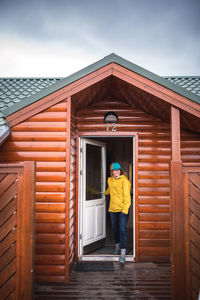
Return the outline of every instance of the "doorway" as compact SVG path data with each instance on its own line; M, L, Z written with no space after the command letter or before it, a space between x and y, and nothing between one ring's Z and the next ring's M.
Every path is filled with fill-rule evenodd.
M107 179L110 175L110 164L115 161L119 162L130 181L132 186L131 191L131 198L132 202L129 212L129 219L127 227L127 260L134 260L135 254L135 226L134 193L135 168L134 167L134 136L124 137L120 137L116 136L112 137L93 137L80 137L79 150L79 168L80 172L79 181L79 251L79 260L118 260L117 256L113 255L114 243L113 232L109 212L108 214L109 200L109 196L105 196L104 192L107 186Z

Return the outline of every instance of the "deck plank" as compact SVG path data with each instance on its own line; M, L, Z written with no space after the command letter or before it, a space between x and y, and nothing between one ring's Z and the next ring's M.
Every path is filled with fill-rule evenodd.
M94 299L171 299L171 279L170 266L169 264L143 263L137 263L127 262L124 266L114 261L114 271L92 272L83 272L71 271L70 280L69 284L36 284L35 289L35 300L50 299Z

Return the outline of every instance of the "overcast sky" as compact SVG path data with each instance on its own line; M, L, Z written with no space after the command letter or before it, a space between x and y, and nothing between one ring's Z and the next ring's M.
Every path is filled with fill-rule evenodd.
M200 75L200 0L0 0L0 77L62 77L70 75L113 52L146 69L159 75Z

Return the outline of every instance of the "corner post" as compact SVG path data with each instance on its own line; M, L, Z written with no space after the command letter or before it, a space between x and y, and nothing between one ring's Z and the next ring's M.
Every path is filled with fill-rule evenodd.
M170 185L171 197L171 259L172 281L172 295L173 299L185 299L185 293L184 285L185 287L184 276L184 209L183 196L182 173L181 148L180 145L180 110L172 106L171 107L171 155L172 159L170 165L171 180Z
M35 241L35 173L35 162L29 161L24 162L23 174L20 174L19 180L22 182L23 186L20 192L22 193L22 197L19 201L18 210L19 208L18 217L19 220L18 225L18 238L17 243L18 251L17 268L17 272L19 272L17 280L17 288L19 292L16 297L17 300L33 299L33 295L34 265Z
M70 254L69 247L69 219L70 195L70 147L71 127L71 96L66 99L67 104L66 119L66 177L65 186L66 184L65 191L65 199L66 197L65 204L65 283L69 283L69 275L70 269L69 254Z

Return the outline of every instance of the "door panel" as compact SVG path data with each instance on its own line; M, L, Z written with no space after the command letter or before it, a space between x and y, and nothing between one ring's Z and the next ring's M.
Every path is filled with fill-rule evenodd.
M88 222L84 222L85 226L85 231L84 236L85 244L87 244L91 242L89 241L93 241L95 235L93 223L94 222L93 218L94 214L94 207L90 206L89 208L88 206L86 210L85 208L85 219L89 221Z
M98 205L96 208L97 212L96 225L96 236L99 237L103 235L104 233L104 220L105 210L105 206L104 204L102 205Z
M82 174L83 178L82 179L83 184L82 185L83 191L82 195L83 199L82 203L83 205L82 213L83 211L83 216L82 220L83 224L83 232L82 237L83 241L83 252L85 253L84 249L87 245L87 252L89 248L90 250L89 244L93 250L94 248L94 244L97 242L99 248L100 244L100 240L104 241L106 236L106 208L104 192L105 191L106 169L106 149L104 143L88 139L82 139L82 155L83 159L82 166L83 167Z

